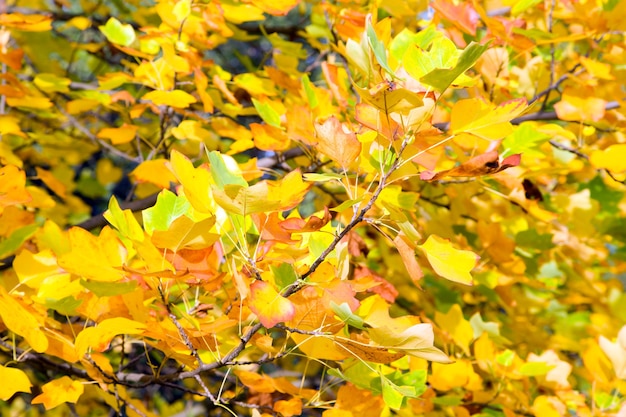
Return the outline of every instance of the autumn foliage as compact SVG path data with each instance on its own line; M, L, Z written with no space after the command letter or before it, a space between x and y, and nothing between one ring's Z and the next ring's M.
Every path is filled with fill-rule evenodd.
M456 1L140 0L69 1L15 0L0 5L0 414L14 416L196 416L215 415L359 417L382 416L626 416L626 232L626 110L626 1L524 0Z

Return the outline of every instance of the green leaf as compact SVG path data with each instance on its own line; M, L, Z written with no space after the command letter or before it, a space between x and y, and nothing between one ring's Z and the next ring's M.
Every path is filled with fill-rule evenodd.
M71 296L67 296L59 300L46 300L45 304L47 308L55 310L60 314L66 315L70 316L75 314L77 309L83 302L83 300L78 300Z
M330 301L330 305L334 312L341 321L353 327L360 329L364 329L365 324L362 318L352 312L348 304L344 302L340 305L336 304L334 301Z
M121 210L120 206L114 195L110 198L108 210L103 215L106 220L119 231L121 235L135 241L143 241L144 237L144 232L134 216L131 210Z
M100 297L105 297L119 295L128 293L134 291L137 287L137 281L132 281L119 283L94 281L81 280L80 282L83 287L89 290L97 296Z
M485 331L489 335L491 340L499 344L507 344L511 342L500 335L499 323L493 322L484 322L481 316L478 312L471 317L469 321L473 331L474 339L478 339Z
M310 108L313 109L317 108L319 104L315 92L309 79L308 75L304 74L301 79L303 87L309 103Z
M515 357L515 353L512 351L507 349L498 355L496 357L496 361L501 365L507 367L511 365L512 364Z
M11 233L11 235L5 240L0 243L0 259L12 254L18 250L22 245L25 242L31 237L33 236L39 227L37 224L32 224L17 229Z
M550 370L555 367L544 362L528 362L524 364L519 368L519 373L523 375L530 376L539 376L547 374Z
M545 154L538 148L550 138L550 136L537 130L529 124L523 124L517 127L516 127L512 134L511 134L504 139L502 145L504 149L501 155L504 158L510 155L522 153L526 156L533 157L540 157Z
M402 386L398 386L394 384L389 380L382 375L380 375L381 380L383 399L387 406L393 409L400 409L405 398L410 397L414 397L415 391L412 387Z
M362 196L356 199L348 200L347 200L343 202L339 205L333 208L328 209L331 211L340 212L341 212L348 208L349 208L361 202L364 198L364 196Z
M175 220L186 213L191 206L188 200L183 196L178 196L168 190L163 189L158 196L156 204L142 212L144 227L148 234L153 234L154 230L166 231Z
M511 14L512 16L516 16L533 7L540 3L542 3L542 0L520 0L513 6L511 10Z
M131 24L123 24L115 18L111 16L104 26L99 26L100 30L110 42L116 44L128 47L136 40L135 32Z
M371 19L368 19L366 25L366 33L368 42L377 61L382 68L391 76L395 76L394 72L389 66L387 60L387 50L384 44L378 39L375 31L371 23Z
M437 36L441 36L434 26L431 25L416 34L405 27L391 42L389 46L389 50L391 54L396 60L401 61L403 58L406 51L410 46L415 45L424 50L426 50L432 42Z
M270 267L274 276L276 285L282 290L283 289L297 280L297 275L294 269L293 265L285 262L276 267L272 265Z
M226 185L238 185L244 187L248 187L248 184L241 174L231 171L227 165L222 155L219 152L213 151L208 153L208 157L212 176L215 183L220 190L223 190Z
M455 67L448 69L440 68L432 71L419 79L421 81L433 87L441 92L445 91L455 80L473 66L480 57L489 47L489 43L482 45L472 42L466 48L459 57Z
M252 97L252 102L260 117L268 124L275 127L280 128L281 124L280 120L280 116L268 102L263 103L259 101Z
M429 52L416 45L412 45L408 47L403 57L403 65L406 71L414 78L418 80L433 70L443 68L450 68L457 64L459 52L454 43L449 39L444 36L439 36L434 39Z

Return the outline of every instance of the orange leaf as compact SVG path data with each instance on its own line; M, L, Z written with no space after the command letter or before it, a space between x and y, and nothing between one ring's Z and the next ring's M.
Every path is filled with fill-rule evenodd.
M322 218L312 215L306 220L294 217L280 222L280 227L292 233L295 232L299 233L310 232L316 231L320 229L330 221L332 217L327 207L324 207L324 215Z
M252 123L250 126L256 148L267 151L283 151L288 149L291 142L290 142L289 137L285 134L283 130L277 127L269 125L263 125L256 123Z
M421 179L427 181L434 181L446 176L457 177L474 177L493 174L508 168L518 166L521 161L521 154L517 154L509 156L500 162L497 151L491 151L473 158L453 169L441 171L437 173L430 171L423 171L420 175Z
M415 250L406 243L405 240L406 236L401 233L394 239L394 243L397 249L411 279L416 286L421 289L419 282L423 277L423 273L416 259Z
M320 152L327 156L339 164L342 168L347 169L356 159L359 155L361 150L361 144L356 137L355 133L350 131L345 125L341 124L335 116L331 116L325 120L315 122L315 130L319 141L317 148Z
M261 322L266 328L270 328L281 322L290 320L295 315L295 307L291 301L283 297L276 291L272 285L264 281L255 281L250 287L250 297L248 303L250 310L256 314Z
M135 138L136 133L139 126L131 125L125 123L121 127L115 128L105 128L100 131L97 135L98 139L99 138L109 139L114 145L127 143L131 141Z
M66 375L64 377L54 380L46 384L41 387L43 393L32 399L31 404L43 404L46 410L49 410L58 406L64 403L76 403L84 391L84 386L78 381L74 381Z
M7 166L0 168L0 214L5 207L25 203L31 201L32 198L30 194L26 191L25 186L26 179L25 172L13 165L7 165Z
M146 160L138 165L130 174L137 182L141 183L148 182L156 185L161 188L167 189L170 187L170 183L176 183L177 179L176 178L167 167L167 160L163 159Z
M285 417L300 416L302 413L302 400L298 398L293 397L288 400L280 400L275 403L273 407L274 411Z
M451 1L447 0L437 0L431 3L431 6L448 21L464 32L471 35L476 35L476 31L479 20L479 16L472 6L471 2L461 2L456 5Z

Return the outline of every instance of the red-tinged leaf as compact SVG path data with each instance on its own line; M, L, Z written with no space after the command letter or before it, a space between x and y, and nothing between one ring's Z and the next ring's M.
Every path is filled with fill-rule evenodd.
M295 315L295 308L292 302L278 293L271 284L264 281L255 281L250 287L250 295L248 305L251 311L255 313L264 327L271 328L277 324L283 322L290 320Z
M475 157L453 169L441 171L436 173L429 171L423 171L420 175L420 179L427 181L433 181L446 176L455 177L475 177L494 174L508 168L518 166L521 161L521 154L517 154L504 158L500 163L497 151L491 151Z
M316 149L333 160L343 168L346 169L354 162L359 155L361 150L361 144L356 137L355 133L351 131L334 116L331 116L325 120L316 122L315 126L318 142Z
M31 403L34 404L43 404L46 410L49 410L65 403L76 403L84 391L84 385L79 381L75 381L67 376L63 376L46 384L41 387L42 393L33 399Z
M324 207L324 214L322 218L312 215L306 220L299 218L290 218L279 223L280 227L285 230L291 233L295 232L299 233L310 232L316 231L320 229L330 221L332 217L327 207Z
M479 16L473 7L471 2L461 2L457 5L449 0L436 0L430 5L449 22L453 24L464 32L471 35L475 35L478 23L479 23Z

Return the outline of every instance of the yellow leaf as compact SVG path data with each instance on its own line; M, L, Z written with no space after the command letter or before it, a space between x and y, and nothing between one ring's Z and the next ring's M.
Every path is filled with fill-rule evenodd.
M181 22L189 16L191 12L191 0L179 0L173 8L173 13L179 22Z
M51 29L52 17L39 14L27 15L19 13L11 13L9 14L0 14L0 25L6 27L26 31L36 32L47 31Z
M489 141L501 139L510 134L513 130L510 121L521 114L526 108L526 101L522 99L513 100L496 107L478 98L457 101L451 111L451 119L450 130L456 135L463 133L469 133L473 135Z
M612 342L603 336L600 336L599 341L600 347L611 361L616 375L621 379L626 379L626 326L623 326L620 330L616 341Z
M603 150L597 150L592 152L590 156L590 163L595 167L601 169L606 169L612 172L622 172L626 171L626 144L615 144L617 145L612 145Z
M90 348L98 352L106 350L112 338L120 334L141 334L147 327L145 324L122 317L116 317L118 318L106 319L99 323L94 327L89 327L80 332L76 338L75 345L76 351L79 357L82 357Z
M211 140L213 137L211 133L207 130L201 127L201 123L197 121L189 120L185 120L176 127L172 129L172 133L177 139L182 140L187 139L199 142L205 142Z
M0 116L0 134L11 134L19 136L23 138L27 138L27 135L21 131L19 124L19 119L15 117L11 116Z
M441 391L448 391L454 388L460 387L464 387L470 390L478 390L482 388L482 382L479 376L474 372L471 362L464 360L459 360L452 364L445 364L433 363L432 368L432 372L429 381L436 390Z
M46 97L37 97L27 96L19 98L13 97L7 97L6 102L12 107L22 107L36 109L48 109L53 106L52 102Z
M559 119L567 121L599 121L604 117L605 111L606 101L596 97L590 97L582 93L587 93L588 91L581 92L579 96L575 91L566 89L562 95L561 100L554 105L555 110Z
M532 408L534 415L538 416L547 417L560 417L567 414L567 410L566 406L562 403L555 397L543 395L541 395L534 399Z
M101 104L98 100L86 98L79 99L73 100L68 102L66 106L67 112L72 115L77 115L77 114L89 111L99 106Z
M601 384L609 384L613 378L613 374L611 371L611 363L603 353L602 348L594 341L588 344L588 345L581 355L582 357L585 368L589 371L593 380ZM602 342L604 348L608 348L606 342Z
M611 65L607 63L604 63L581 56L580 59L581 63L592 77L595 78L607 80L612 80L616 78L611 74Z
M177 181L176 177L167 167L167 159L156 159L145 161L138 165L130 174L130 175L134 177L137 182L141 183L148 182L156 185L161 188L167 189L170 187L170 183L176 183Z
M32 385L27 376L22 370L6 367L0 364L0 381L4 382L0 384L0 400L7 401L17 392L30 392Z
M49 410L67 402L72 403L76 403L84 391L84 386L78 381L74 381L66 375L64 377L54 380L46 384L41 387L43 393L34 398L31 403L34 404L43 404L46 410Z
M2 213L4 207L25 203L31 201L32 197L25 189L26 177L25 172L13 165L8 165L0 168L0 213Z
M121 127L115 128L105 128L99 131L96 137L100 138L109 139L114 145L127 143L131 141L135 138L136 133L139 126L131 125L124 123Z
M435 235L431 235L423 245L419 246L425 253L432 267L437 274L449 280L467 285L472 285L472 278L470 272L476 265L480 257L471 251L459 250L454 248L450 242Z
M197 101L193 96L186 92L181 90L163 91L156 90L148 93L143 96L143 99L152 101L155 105L165 105L178 108L187 108L191 104Z
M36 166L37 177L51 190L61 198L66 198L66 186L59 180L49 171Z
M25 306L6 292L6 290L0 285L0 317L8 329L17 334L25 338L28 344L37 352L45 352L48 347L48 340L38 321Z
M180 152L176 151L172 151L170 159L170 163L174 174L178 180L183 186L184 194L195 209L202 213L213 213L215 210L215 203L211 191L212 178L210 173L206 168L202 167L195 168L190 160Z
M471 324L464 317L461 308L458 304L454 304L446 314L438 312L435 313L435 320L439 327L450 335L457 345L461 347L468 356L470 353L469 346L473 338L473 330Z
M98 161L97 163L95 172L97 181L101 184L106 185L117 183L121 179L124 174L122 169L116 166L111 160L112 159L104 158Z
M58 264L67 271L79 276L97 281L103 281L110 282L117 281L123 278L124 274L121 268L126 259L127 251L117 237L114 231L109 227L103 228L98 238L82 228L74 227L68 231L71 248L69 252L64 254L59 257Z
M67 78L61 77L54 74L42 73L44 74L38 74L33 81L36 86L41 90L47 93L57 92L61 92L65 93L69 92L69 87L71 80Z
M256 6L260 9L269 14L276 16L283 16L287 14L290 10L296 6L300 2L297 0L274 0L270 2L262 0L251 0L251 3Z
M270 328L281 322L289 321L295 315L295 307L292 302L278 293L271 284L264 281L255 281L250 287L250 295L248 303L250 310L256 314L260 321L266 328Z

